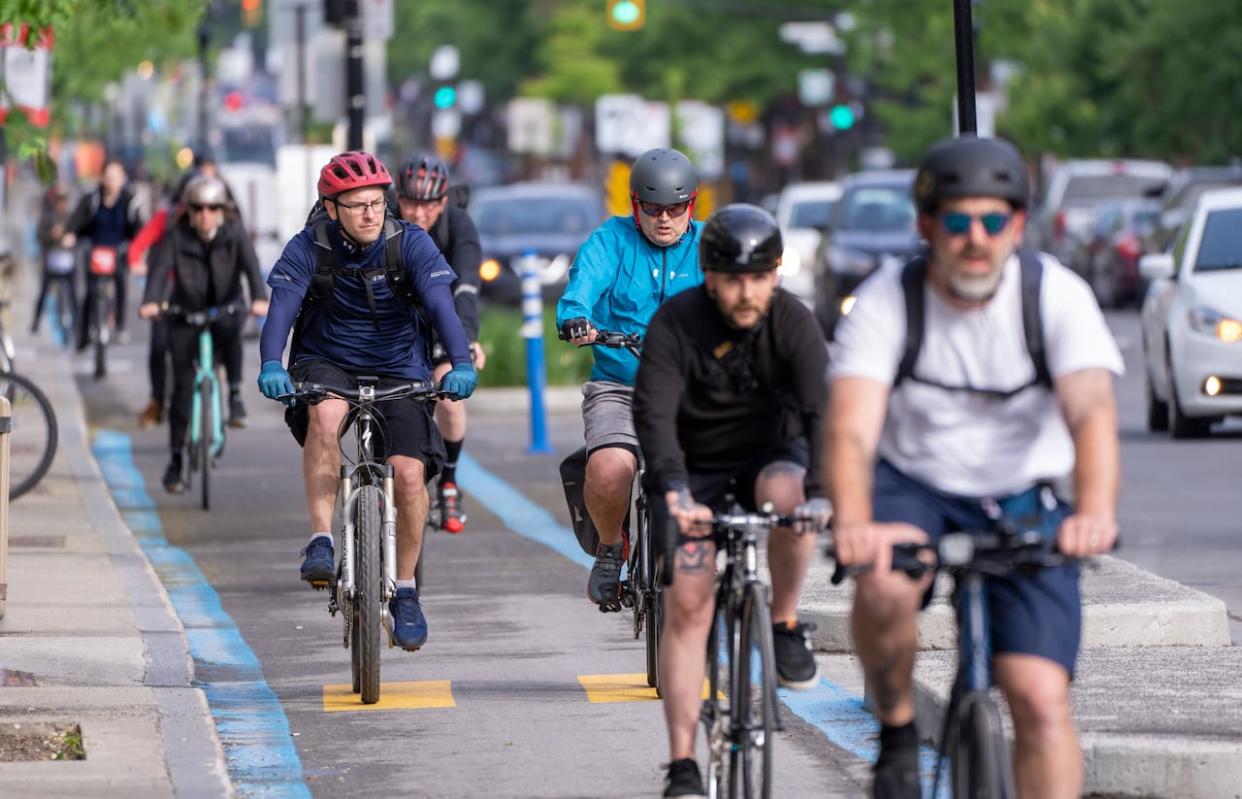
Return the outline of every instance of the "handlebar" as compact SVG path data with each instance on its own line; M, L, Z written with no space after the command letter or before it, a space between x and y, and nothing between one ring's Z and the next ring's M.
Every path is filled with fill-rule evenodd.
M643 338L640 334L630 334L614 331L596 330L595 338L588 343L576 345L580 347L589 346L599 346L614 349L627 349L636 357L640 356ZM567 337L564 330L559 330L558 335L559 340L570 341L571 339Z
M277 396L276 400L296 399L313 403L328 398L340 398L354 404L363 401L363 394L366 387L355 388L304 382L295 384L294 392ZM369 401L377 402L408 398L423 399L442 399L448 396L445 392L438 391L432 381L413 381L382 389L374 389Z
M206 325L212 321L219 319L242 314L248 312L248 308L244 305L239 303L232 303L222 306L214 306L209 308L193 311L188 310L181 306L166 304L161 306L160 316L176 318L181 320L192 326Z
M788 527L800 532L809 532L815 529L815 522L810 519L764 511L756 512L716 513L710 521L706 520L695 522L696 526L710 527L711 534L700 537L683 534L674 520L668 518L669 528L665 540L663 583L666 587L672 584L676 551L678 547L685 543L703 541L714 541L717 535L731 529L769 529L777 527Z

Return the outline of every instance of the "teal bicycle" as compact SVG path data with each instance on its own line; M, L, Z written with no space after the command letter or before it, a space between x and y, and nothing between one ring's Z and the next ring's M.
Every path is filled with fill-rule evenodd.
M248 308L240 303L195 311L187 311L177 306L168 306L163 312L166 317L180 321L196 329L199 343L199 353L194 363L195 373L187 446L189 458L188 485L192 488L197 473L201 496L201 507L207 511L210 507L210 473L225 447L225 428L221 384L211 331L212 323L231 316L246 313Z

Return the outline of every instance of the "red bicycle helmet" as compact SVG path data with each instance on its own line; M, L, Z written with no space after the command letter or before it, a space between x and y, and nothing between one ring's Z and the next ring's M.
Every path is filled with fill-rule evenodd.
M335 155L321 170L318 182L318 190L320 197L333 198L342 193L360 188L376 186L386 187L391 185L392 179L384 164L376 157L364 151L351 151Z

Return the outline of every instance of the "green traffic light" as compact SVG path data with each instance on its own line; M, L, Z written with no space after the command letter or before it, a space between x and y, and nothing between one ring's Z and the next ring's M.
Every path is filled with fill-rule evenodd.
M434 102L436 107L440 109L447 109L451 108L455 105L457 93L456 88L452 86L441 86L436 91L434 95Z
M838 130L849 130L855 123L856 119L854 111L848 105L842 104L838 104L831 108L829 114L829 120L834 128Z
M624 0L616 3L612 8L612 17L615 23L626 26L631 25L638 20L641 12L637 3L632 0Z

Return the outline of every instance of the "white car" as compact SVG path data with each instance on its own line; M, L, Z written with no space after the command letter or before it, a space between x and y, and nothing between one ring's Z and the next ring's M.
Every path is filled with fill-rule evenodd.
M813 308L815 282L812 270L818 248L833 205L842 195L842 188L837 182L806 182L790 184L779 195L775 215L784 239L784 256L779 271L782 287L794 294L809 308Z
M1141 313L1147 381L1148 428L1153 431L1168 430L1176 439L1206 435L1212 423L1228 415L1242 414L1242 189L1226 189L1204 193L1175 239L1171 252L1146 255L1140 261L1140 273L1151 282Z

